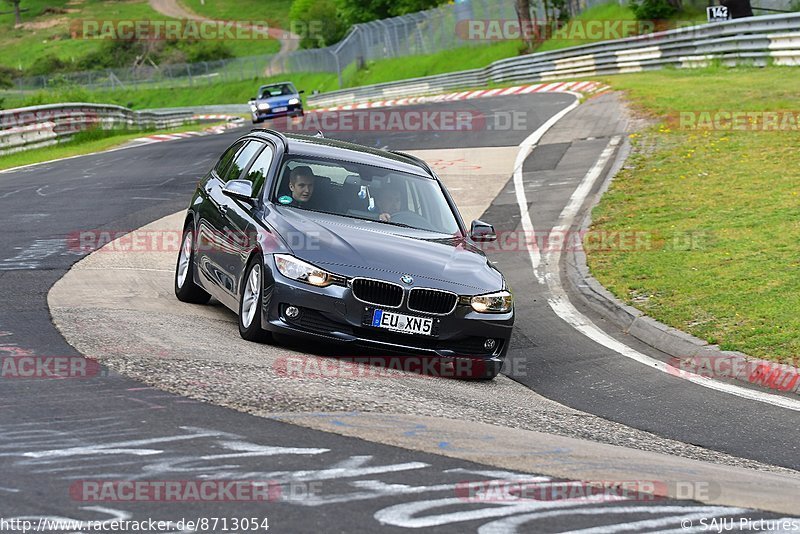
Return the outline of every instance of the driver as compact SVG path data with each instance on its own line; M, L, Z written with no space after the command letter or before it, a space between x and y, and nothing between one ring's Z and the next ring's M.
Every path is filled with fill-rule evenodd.
M380 211L379 220L386 222L391 221L391 215L402 211L402 203L403 197L402 192L399 188L389 186L380 190L377 196L378 206Z
M305 205L311 198L314 191L315 177L311 168L307 166L298 166L290 171L289 186L292 198L292 204L297 205Z

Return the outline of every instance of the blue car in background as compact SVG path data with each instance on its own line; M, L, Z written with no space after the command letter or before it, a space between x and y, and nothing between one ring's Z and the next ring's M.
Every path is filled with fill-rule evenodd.
M291 82L282 82L261 86L258 91L258 95L249 101L252 115L252 121L254 124L259 123L265 120L283 116L298 117L303 116L302 100L300 95L304 91L298 91Z

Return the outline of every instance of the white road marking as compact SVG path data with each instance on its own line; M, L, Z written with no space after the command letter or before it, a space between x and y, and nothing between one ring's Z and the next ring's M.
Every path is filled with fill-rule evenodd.
M548 299L548 304L558 316L574 328L597 343L624 356L657 370L707 388L755 401L800 412L800 401L731 384L721 382L680 369L630 348L607 334L573 306L562 286L558 267L561 253L557 246L547 254L546 272L542 272L541 255L534 239L533 246L528 249L534 275L540 283L546 283L551 295ZM557 226L551 231L549 243L566 229L571 227L576 215L620 141L620 137L613 137L594 166L587 173L560 214ZM535 235L522 178L522 164L546 131L579 103L577 101L552 117L522 142L515 162L514 185L523 228L527 235Z
M513 176L516 197L521 213L521 221L525 235L534 236L534 229L528 209L528 203L525 195L522 169L524 162L544 134L565 115L577 107L580 102L580 95L569 93L575 95L575 101L571 104L554 115L521 142L515 161ZM527 249L536 276L540 284L545 284L544 279L539 277L538 270L541 260L541 255L536 240L533 240L532 246Z

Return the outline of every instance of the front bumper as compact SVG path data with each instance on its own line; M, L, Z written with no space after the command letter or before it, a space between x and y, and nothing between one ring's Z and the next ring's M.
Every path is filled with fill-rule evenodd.
M475 312L470 306L458 305L454 311L444 316L436 316L408 310L405 305L392 311L415 316L432 317L437 321L438 332L436 336L410 335L364 325L363 317L366 309L376 307L357 300L349 287L336 285L320 288L286 278L276 272L271 255L267 257L265 285L262 326L273 332L299 336L360 347L374 353L395 353L423 359L433 358L460 366L463 372L469 375L495 375L500 369L508 351L514 319L514 312L499 314L483 314ZM289 304L302 310L298 318L289 319L285 312ZM495 339L495 345L490 351L483 347L486 339Z
M278 112L271 110L250 110L254 120L265 120L288 116L290 117L303 115L303 109L301 104L286 106L288 108L284 111Z

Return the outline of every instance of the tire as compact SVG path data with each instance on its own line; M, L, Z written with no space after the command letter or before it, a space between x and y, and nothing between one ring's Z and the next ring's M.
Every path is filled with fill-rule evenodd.
M262 328L263 297L264 289L264 268L261 254L256 254L250 261L247 266L240 293L238 320L239 332L242 338L249 341L264 343L272 343L272 334Z
M208 302L211 295L195 283L192 275L193 271L195 246L194 245L194 233L190 224L185 227L182 237L181 244L175 271L174 288L176 297L183 302L199 304L204 304Z

